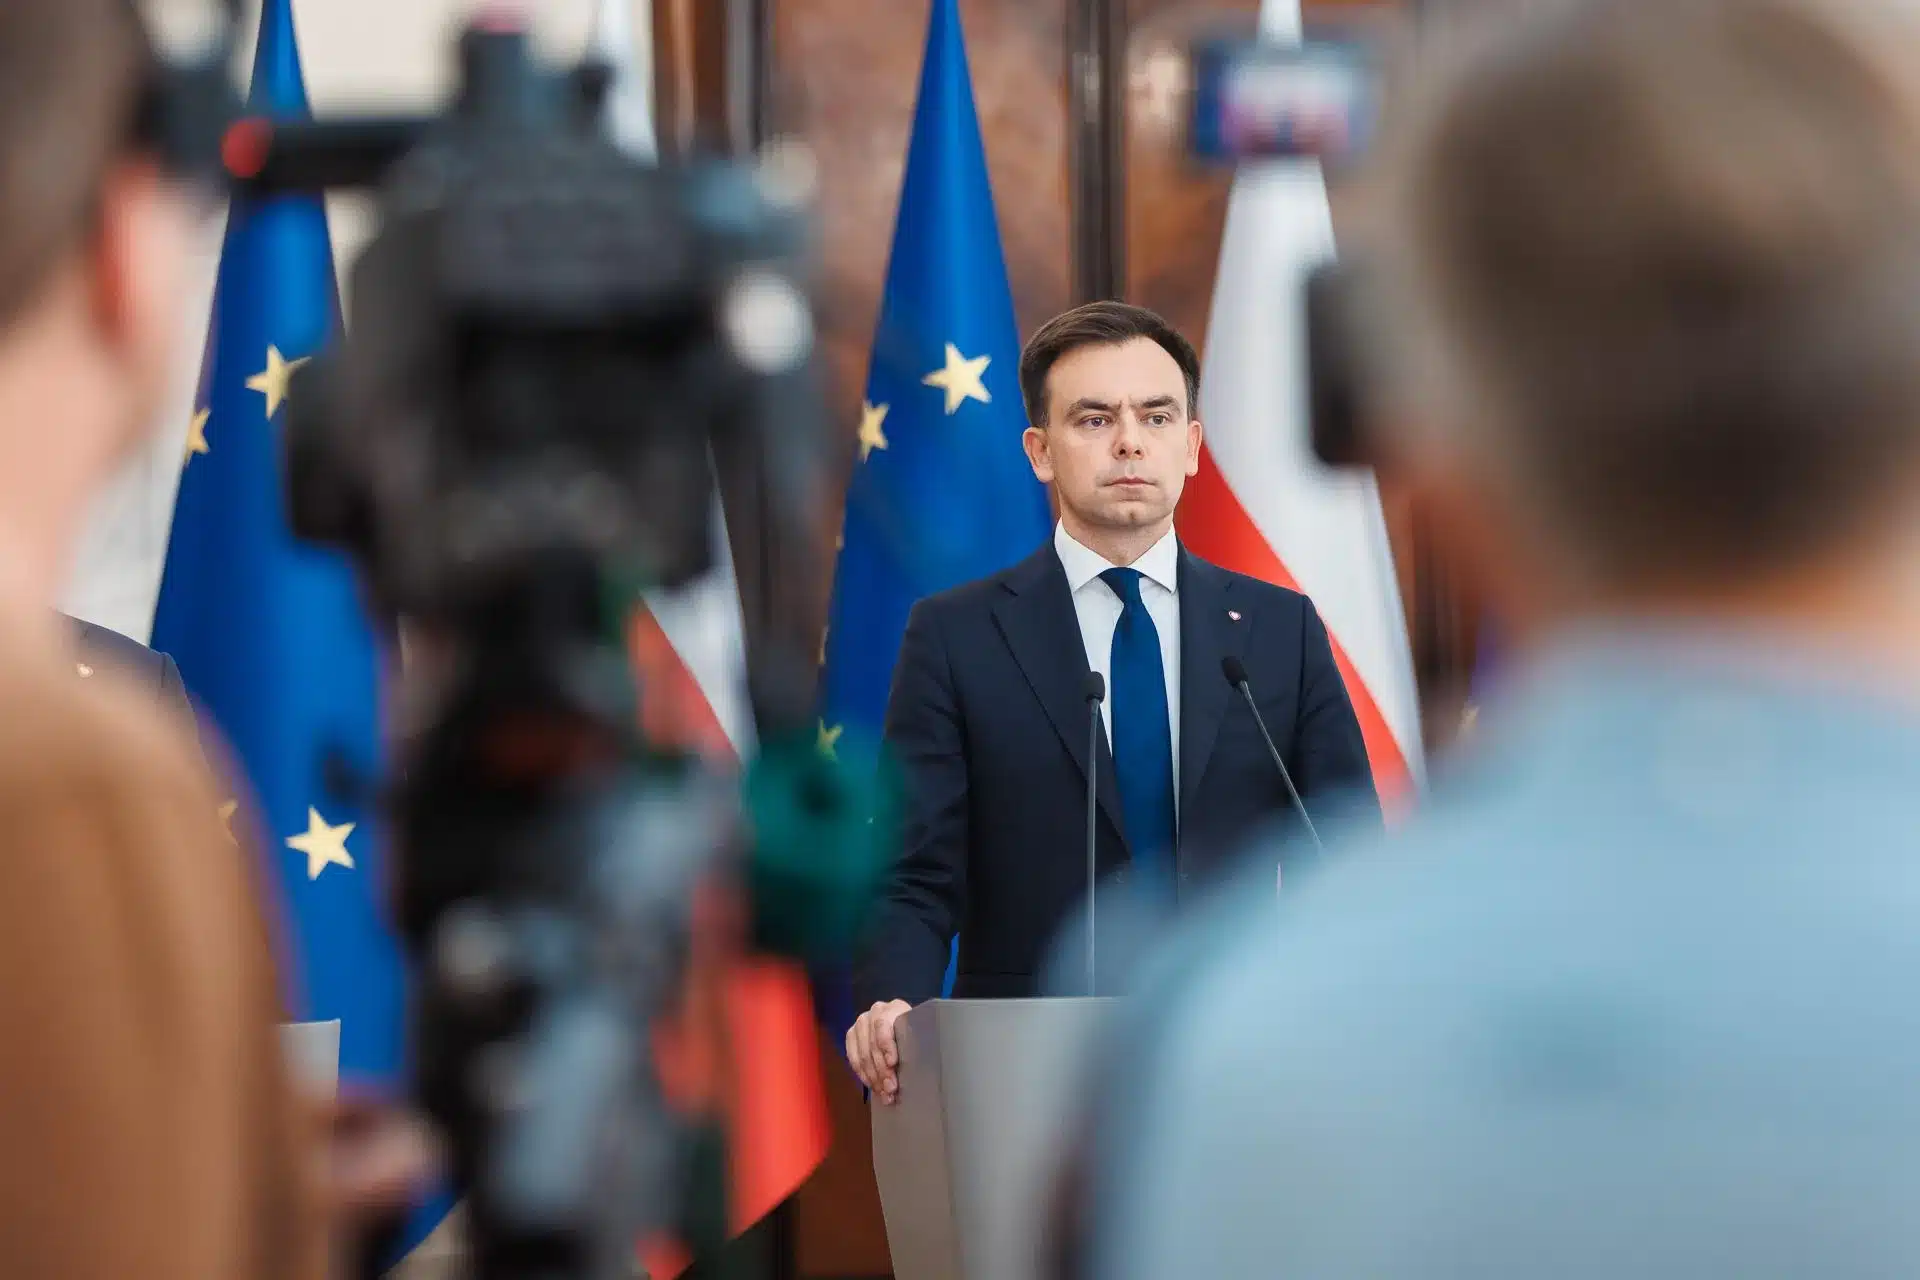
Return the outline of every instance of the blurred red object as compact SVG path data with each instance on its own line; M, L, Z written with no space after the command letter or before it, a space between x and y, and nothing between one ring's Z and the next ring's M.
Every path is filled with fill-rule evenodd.
M655 1048L668 1097L691 1113L719 1114L730 1134L730 1204L735 1234L752 1226L797 1191L827 1155L830 1131L809 980L801 966L741 954L744 903L717 891L698 906L694 956L680 1018L660 1029ZM651 743L696 751L709 759L738 766L736 754L704 694L651 613L637 611L628 630L629 646L643 690L641 729ZM655 1280L677 1276L690 1261L677 1241L647 1241L641 1247L642 1262Z

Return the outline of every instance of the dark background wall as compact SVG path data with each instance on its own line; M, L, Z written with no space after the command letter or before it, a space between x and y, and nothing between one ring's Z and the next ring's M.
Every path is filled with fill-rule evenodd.
M765 478L737 460L721 476L751 647L781 636L798 647L816 643L825 619L834 541L901 182L927 19L927 0L655 0L658 113L664 146L708 145L746 152L770 137L800 137L818 162L822 284L819 304L832 419L844 439L813 536L797 545L774 538L766 526ZM1218 18L1251 25L1259 0L961 0L961 12L1016 312L1023 332L1079 300L1116 295L1155 308L1203 345L1230 179L1186 164L1170 144L1162 85L1144 70L1146 53ZM833 1156L799 1197L789 1226L801 1276L879 1276L888 1271L862 1103L834 1045L822 1045L836 1130ZM1383 494L1420 682L1430 752L1444 749L1458 722L1472 650L1474 608L1427 533L1417 506L1387 483ZM1307 0L1307 21L1393 21L1400 7L1391 0ZM1344 193L1334 192L1337 231Z

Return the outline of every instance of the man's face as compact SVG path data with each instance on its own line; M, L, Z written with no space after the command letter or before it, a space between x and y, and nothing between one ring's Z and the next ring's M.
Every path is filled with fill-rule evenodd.
M1174 358L1157 343L1143 336L1120 344L1087 346L1066 354L1053 367L1048 379L1047 422L1025 432L1025 447L1037 478L1053 486L1063 509L1086 528L1121 530L1162 525L1170 519L1188 478L1198 471L1202 425L1191 416L1184 376Z

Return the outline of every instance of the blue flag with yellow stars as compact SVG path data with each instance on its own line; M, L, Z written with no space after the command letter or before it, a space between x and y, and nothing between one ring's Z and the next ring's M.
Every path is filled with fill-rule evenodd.
M340 314L328 224L320 197L304 195L232 202L219 269L207 361L188 438L153 631L154 646L173 655L193 696L233 749L259 807L254 817L280 893L271 913L284 916L292 929L288 999L295 1020L339 1021L341 1086L391 1089L403 1069L404 989L401 953L383 920L383 877L370 796L351 780L374 781L382 764L377 693L382 660L345 557L294 541L285 511L280 456L290 376L336 334ZM252 113L285 119L309 114L289 0L265 0L249 99ZM425 1207L419 1231L438 1207Z
M1032 554L1052 533L1048 495L1031 471L1020 441L1026 425L1017 378L1021 345L1008 286L956 0L934 0L910 148L858 435L825 648L820 748L831 752L843 733L873 739L881 733L892 673L911 606L926 595L999 571ZM851 1021L845 996L822 991L824 1017L830 1000L840 1006L842 1028Z

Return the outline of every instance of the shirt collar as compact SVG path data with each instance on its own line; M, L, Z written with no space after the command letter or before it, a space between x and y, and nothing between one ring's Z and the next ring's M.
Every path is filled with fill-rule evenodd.
M1076 593L1109 569L1116 567L1103 556L1080 543L1066 531L1063 524L1057 524L1054 542L1057 553L1065 570L1071 593ZM1178 587L1178 539L1172 528L1132 565L1146 578L1177 595Z

